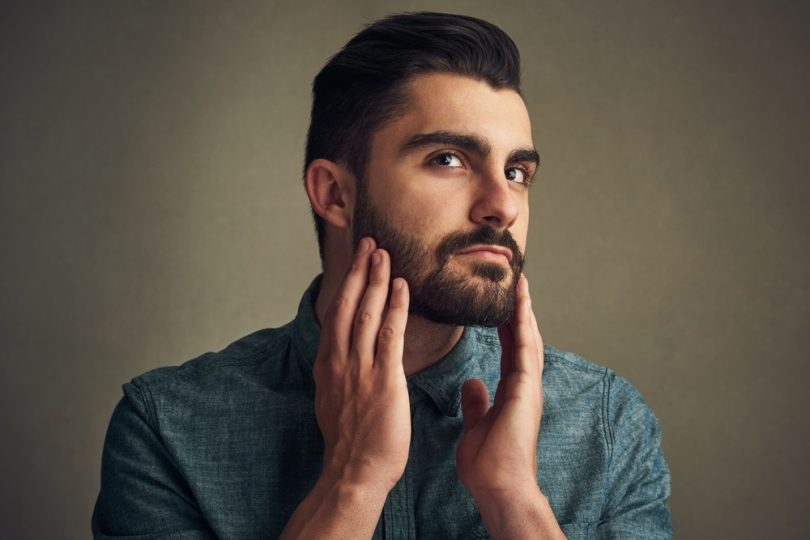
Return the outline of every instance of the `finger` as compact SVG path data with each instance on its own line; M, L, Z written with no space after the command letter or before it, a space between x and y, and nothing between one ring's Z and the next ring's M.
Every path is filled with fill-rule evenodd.
M534 330L535 335L535 339L537 346L537 353L539 364L539 369L542 374L544 367L544 345L537 321L536 317L533 310L530 310L532 318L532 326Z
M514 370L527 373L534 376L539 376L538 353L538 348L536 336L536 327L533 316L528 288L528 283L524 275L521 275L516 294L516 307L514 319L512 323L514 335Z
M369 363L373 362L377 339L388 294L390 274L390 259L388 254L385 250L377 249L371 253L371 264L366 288L355 315L353 333L353 350L360 359L367 359Z
M539 398L539 408L541 417L542 417L543 401L544 401L542 376L544 369L544 346L534 312L532 311L533 326L536 333L536 338L538 345L538 349L537 358L539 374L539 383L540 387Z
M462 400L461 400L464 430L465 433L476 426L483 419L490 407L488 391L486 386L481 379L471 379L464 383L462 387Z
M375 361L384 367L391 367L402 370L402 359L404 347L404 335L408 319L409 299L409 290L407 282L403 278L399 277L394 279L392 283L390 299L387 313L379 331Z
M372 238L363 238L360 242L351 266L335 296L326 312L323 324L321 342L328 340L331 348L336 348L344 357L348 352L351 346L352 327L355 314L367 282L370 255L376 245Z

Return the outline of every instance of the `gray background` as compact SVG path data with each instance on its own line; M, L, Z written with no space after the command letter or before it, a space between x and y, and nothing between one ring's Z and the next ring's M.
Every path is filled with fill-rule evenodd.
M305 195L299 183L311 79L323 62L366 22L394 10L429 9L480 15L504 27L522 48L526 95L544 168L534 190L527 270L545 340L617 370L637 385L660 418L673 479L672 511L679 538L808 538L808 489L808 272L810 95L808 13L805 2L538 2L510 1L259 3L176 2L8 3L0 6L0 315L2 354L0 388L1 535L5 538L85 538L99 481L100 452L107 423L123 382L150 368L183 361L257 329L287 322L318 266Z

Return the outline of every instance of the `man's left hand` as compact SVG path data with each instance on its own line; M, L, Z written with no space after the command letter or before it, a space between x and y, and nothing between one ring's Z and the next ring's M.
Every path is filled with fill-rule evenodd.
M564 538L550 508L537 483L537 448L543 404L542 383L543 359L543 342L532 310L526 277L521 275L517 289L515 311L511 321L499 330L502 350L500 379L492 407L485 384L479 379L467 380L462 389L462 407L464 422L464 434L457 448L457 470L460 479L476 500L486 527L494 538Z

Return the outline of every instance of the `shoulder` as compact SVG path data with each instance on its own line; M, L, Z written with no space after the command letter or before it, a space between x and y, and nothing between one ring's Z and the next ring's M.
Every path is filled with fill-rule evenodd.
M260 330L237 340L218 352L207 352L179 365L156 368L138 376L123 386L125 398L133 403L148 420L157 421L157 417L166 413L196 410L209 410L228 403L234 405L241 401L248 402L258 394L265 394L283 386L296 387L295 383L300 382L299 369L289 361L294 357L288 324L279 328Z
M549 383L566 386L569 391L578 388L585 388L595 385L602 386L605 394L618 402L622 402L643 404L644 402L638 390L626 379L611 369L592 362L575 353L561 350L549 345L545 345L544 352L544 384Z
M612 370L589 361L575 353L561 350L549 345L545 345L544 352L543 387L548 400L564 402L569 404L574 401L580 401L584 399L594 406L603 399L603 395L609 387L610 382L616 375Z
M571 413L577 411L600 419L606 443L611 452L617 447L621 448L624 442L644 440L654 442L660 439L660 429L658 419L635 386L611 369L591 362L575 353L564 351L547 345L544 352L545 362L543 377L543 387L550 413L559 412Z
M546 370L559 371L566 374L576 374L590 378L594 377L601 378L613 373L608 368L598 365L587 360L581 356L575 353L561 350L553 346L546 344L544 347L544 361Z

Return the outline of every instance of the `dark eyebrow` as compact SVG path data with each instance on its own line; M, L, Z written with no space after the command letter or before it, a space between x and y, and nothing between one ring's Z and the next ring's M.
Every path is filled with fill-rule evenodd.
M401 148L399 154L403 155L415 150L427 146L442 145L455 146L483 158L487 157L491 150L489 145L481 139L472 135L446 131L437 131L435 132L415 135L408 140Z
M540 162L540 156L538 152L534 149L528 148L530 149L522 149L516 150L512 152L507 160L507 163L532 162L535 166L539 166Z

